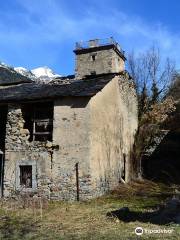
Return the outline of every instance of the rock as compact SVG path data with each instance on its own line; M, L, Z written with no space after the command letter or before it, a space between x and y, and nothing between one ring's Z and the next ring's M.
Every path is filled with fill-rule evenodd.
M30 134L28 129L20 129L20 134L22 135L26 135L26 136Z
M23 122L19 122L18 124L19 128L23 128L24 127L24 123Z
M52 142L47 141L46 146L47 148L51 148L52 146Z
M21 140L19 138L16 142L17 144L21 144Z
M19 115L21 114L21 109L16 109L15 112L18 116Z
M17 138L17 137L13 135L11 136L11 140L16 140ZM10 140L10 139L8 139L8 143Z
M12 127L11 131L13 132L11 133L15 133L17 130L17 128L16 127Z

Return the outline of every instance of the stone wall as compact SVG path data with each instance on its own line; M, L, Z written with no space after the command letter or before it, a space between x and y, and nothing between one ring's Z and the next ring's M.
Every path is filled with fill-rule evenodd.
M6 128L6 142L5 165L4 192L6 198L14 193L27 191L37 194L42 194L52 199L72 200L76 200L77 192L76 180L77 182L75 164L78 163L79 185L79 191L80 199L86 199L92 197L91 184L91 176L89 170L89 110L88 106L89 98L76 98L76 102L73 98L66 97L55 101L54 104L53 140L52 142L29 141L30 135L28 129L24 129L24 121L21 109L21 105L13 104L9 105ZM32 165L32 170L33 174L32 179L33 180L32 189L23 189L20 185L20 165Z
M12 104L8 106L8 112L6 128L6 144L5 155L4 190L4 196L6 197L18 191L22 192L26 190L21 187L19 183L20 174L19 170L19 166L26 165L32 165L33 174L32 181L32 189L28 191L37 191L37 188L43 194L48 195L50 194L49 190L51 185L51 178L52 174L51 169L51 162L52 158L51 155L51 151L49 147L49 143L33 142L29 142L29 137L30 137L28 129L24 129L24 120L22 115L21 106L17 104Z
M117 76L92 98L86 97L65 97L54 101L53 142L45 142L29 141L30 135L28 129L24 129L24 121L20 104L11 104L8 108L6 131L5 173L4 184L4 194L6 197L16 192L30 191L38 194L42 194L52 199L72 200L76 200L77 194L77 188L76 165L78 162L79 188L80 201L101 195L108 190L114 188L118 183L122 176L123 166L123 158L125 153L126 159L126 181L130 180L129 158L132 145L134 140L134 136L137 126L137 101L134 89L131 83L127 77ZM23 165L32 165L32 189L21 189L19 182L19 166Z
M76 173L75 164L78 163L79 171L79 191L80 199L86 199L92 197L91 184L91 176L89 170L89 110L88 106L89 98L76 98L76 102L73 98L64 98L54 102L53 142L29 142L30 135L28 129L24 129L24 121L21 109L21 105L13 104L8 106L8 112L6 130L6 146L5 163L4 186L4 196L7 197L18 192L22 192L26 191L45 195L51 199L76 200L77 195L76 178ZM32 170L33 174L32 179L32 189L24 189L19 185L20 173L19 166L23 165L32 165Z
M88 198L92 196L91 189L91 178L89 170L89 151L90 146L89 141L89 98L82 98L84 97L76 98L69 98L60 99L55 101L54 116L54 125L53 142L55 145L59 145L59 150L54 152L53 157L53 181L55 185L59 185L59 190L53 193L60 198L71 200L75 200L77 195L76 182L76 175L75 164L78 163L79 169L79 177L80 195L80 199L84 199Z
M124 60L112 49L108 49L110 50L100 50L98 51L85 53L76 55L76 75L78 78L82 78L86 75L90 75L94 72L96 72L96 74L113 73L120 72L124 70ZM95 56L95 60L93 62L92 56Z

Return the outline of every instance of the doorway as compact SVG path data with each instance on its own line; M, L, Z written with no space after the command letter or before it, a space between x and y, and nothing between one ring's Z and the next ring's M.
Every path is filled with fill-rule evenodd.
M126 178L126 154L123 154L123 163L122 174L122 178L125 182Z

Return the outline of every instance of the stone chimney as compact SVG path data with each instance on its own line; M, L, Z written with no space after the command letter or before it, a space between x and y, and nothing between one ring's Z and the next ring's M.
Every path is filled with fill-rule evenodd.
M117 42L115 42L113 38L108 38L110 39L104 39L102 40L98 39L90 40L87 42L80 42L76 43L76 47L74 51L74 52L76 56L75 66L76 64L75 70L76 78L80 79L86 76L91 75L101 74L112 73L118 73L124 70L125 66L125 61L126 59L123 52Z

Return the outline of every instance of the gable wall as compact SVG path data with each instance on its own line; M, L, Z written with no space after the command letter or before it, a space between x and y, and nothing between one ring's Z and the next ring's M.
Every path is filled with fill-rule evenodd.
M90 161L92 176L94 183L94 188L99 189L100 194L107 190L114 188L118 183L122 175L123 167L123 154L126 154L126 181L130 181L130 164L129 160L131 148L134 140L134 135L137 128L137 101L134 89L129 83L128 79L124 79L120 77L115 77L110 83L106 85L104 89L93 97L90 102L91 122L90 124L91 128L90 145L91 143Z

